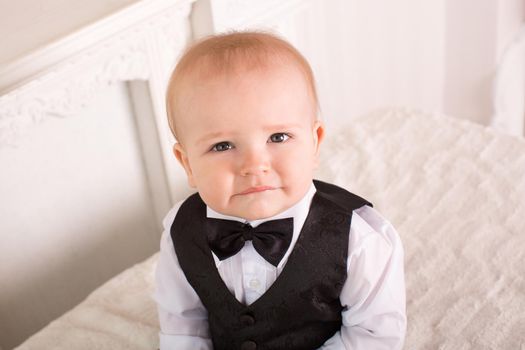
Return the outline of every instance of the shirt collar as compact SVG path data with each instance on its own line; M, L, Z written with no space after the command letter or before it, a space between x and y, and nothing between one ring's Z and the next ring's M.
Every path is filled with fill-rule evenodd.
M306 194L295 204L289 208L271 217L255 220L248 220L238 217L226 215L215 211L207 206L207 218L214 218L239 221L244 223L248 223L252 226L255 227L264 222L272 220L287 218L293 218L294 222L293 237L289 248L283 258L279 263L278 268L281 268L287 260L293 248L308 214L311 202L316 190L315 186L312 182ZM217 268L222 262L212 252Z

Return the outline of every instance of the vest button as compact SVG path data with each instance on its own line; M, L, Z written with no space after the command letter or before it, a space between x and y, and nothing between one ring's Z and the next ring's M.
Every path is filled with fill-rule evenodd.
M257 346L257 345L254 341L250 340L246 340L248 341L244 341L241 345L241 350L256 350Z
M252 316L247 314L240 316L240 319L243 325L247 326L251 326L251 325L255 324L255 318Z

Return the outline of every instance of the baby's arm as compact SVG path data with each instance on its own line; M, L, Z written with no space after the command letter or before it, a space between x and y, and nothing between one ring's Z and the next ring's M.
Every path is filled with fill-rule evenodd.
M196 293L188 282L179 264L170 234L170 227L179 208L182 203L178 203L168 214L164 220L164 230L161 240L160 252L155 275L156 283L154 298L157 303L160 326L160 350L178 350L182 349L203 350L212 349L208 326L207 312Z
M326 342L321 349L325 350L334 349L351 349L355 350L368 349L402 349L406 328L406 315L403 250L399 236L391 224L372 208L365 206L355 211L352 220L350 236L347 272L348 276L340 297L341 302L345 309L342 313L343 325L338 333Z

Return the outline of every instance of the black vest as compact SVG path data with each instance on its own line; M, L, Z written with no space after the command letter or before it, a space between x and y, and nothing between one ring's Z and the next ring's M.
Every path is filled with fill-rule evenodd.
M250 349L265 349L308 350L318 348L339 330L342 323L339 296L346 278L346 268L348 248L348 238L352 211L364 205L372 206L369 202L337 186L314 180L317 191L313 197L309 212L295 246L285 266L275 282L261 297L248 306L241 303L231 293L220 277L206 239L204 229L206 217L206 206L198 194L191 195L181 206L171 228L171 234L180 265L187 279L197 293L208 312L209 326L213 344L215 350Z

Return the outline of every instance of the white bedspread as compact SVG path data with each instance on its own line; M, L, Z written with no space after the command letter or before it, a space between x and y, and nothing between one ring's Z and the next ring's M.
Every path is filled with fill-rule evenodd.
M373 202L376 208L392 221L398 230L405 246L408 322L406 349L525 349L525 141L496 132L465 121L411 111L398 110L380 113L355 120L349 128L341 129L337 135L329 135L324 146L319 178L341 185ZM155 305L151 298L155 255L114 278L91 294L85 301L29 339L17 349L79 349L156 349L158 327Z

